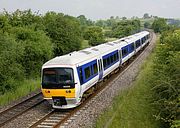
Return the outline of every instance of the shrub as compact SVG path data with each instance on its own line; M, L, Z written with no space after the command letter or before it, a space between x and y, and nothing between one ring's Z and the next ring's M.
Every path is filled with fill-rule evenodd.
M154 74L153 83L153 89L155 92L155 102L159 108L159 112L157 113L156 117L164 122L164 127L166 126L170 126L174 120L178 118L179 105L179 100L180 98L179 93L180 73L180 46L180 30L175 30L177 31L163 33L160 40L161 41L157 48L156 58L154 60L154 68L153 72Z
M2 33L0 33L0 69L0 94L2 94L6 92L8 90L10 90L18 86L18 81L20 81L24 79L23 77L24 75L24 69L22 65L18 63L21 59L24 53L24 49L21 44L17 43L14 38Z

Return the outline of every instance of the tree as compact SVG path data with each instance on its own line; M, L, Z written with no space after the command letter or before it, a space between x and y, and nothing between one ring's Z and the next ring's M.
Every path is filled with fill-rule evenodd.
M83 15L78 16L77 19L81 22L79 23L83 26L89 26L93 25L93 22L89 19L88 19Z
M112 28L112 33L113 37L119 38L130 35L131 34L138 32L140 29L140 21L138 20L126 20L124 21L124 20L117 23Z
M13 35L18 43L22 46L24 50L23 55L21 58L21 60L19 63L24 67L25 71L27 77L31 77L34 76L39 75L40 70L42 65L53 56L53 47L51 42L50 41L50 40L43 31L35 31L31 29L22 27L14 27L8 32Z
M179 96L180 90L179 92L180 74L180 60L180 34L180 30L173 30L169 31L164 32L166 33L163 32L161 37L160 38L160 45L157 46L157 49L154 61L153 70L153 74L154 74L152 82L153 89L155 93L155 102L154 102L157 106L158 110L156 115L157 119L160 119L164 124L163 128L164 127L170 127L172 124L174 120L178 120L179 100Z
M157 18L159 19L155 19L152 25L152 27L157 34L159 32L160 33L166 30L168 30L168 26L165 19L163 18Z
M5 16L8 20L8 23L13 27L30 27L31 29L33 28L35 30L44 30L44 24L43 26L42 16L39 15L38 12L35 14L29 9L30 10L20 11L18 8L16 11L12 13L13 14L7 12L7 11L4 12Z
M84 38L87 40L89 40L89 44L93 46L103 43L105 41L104 38L103 33L101 28L96 26L91 26L93 27L88 27L86 31L85 32Z
M47 24L45 24L47 35L51 38L52 42L54 45L54 54L55 56L59 56L65 54L66 54L73 51L81 49L80 48L82 39L82 35L80 25L77 19L73 17L61 14L57 14L53 12L54 13L47 13L45 16L45 20L49 20L44 22Z
M143 16L144 19L146 19L150 18L149 14L147 13L146 12Z
M144 28L151 28L151 24L149 22L145 22L144 24Z
M126 17L122 17L122 20L127 20L127 18Z
M18 62L20 62L22 57L23 57L24 51L24 49L22 45L16 42L14 37L4 33L3 34L1 30L0 32L0 68L0 95L4 94L5 92L10 90L13 89L19 85L18 82L18 81L22 81L24 78L24 70L23 66Z

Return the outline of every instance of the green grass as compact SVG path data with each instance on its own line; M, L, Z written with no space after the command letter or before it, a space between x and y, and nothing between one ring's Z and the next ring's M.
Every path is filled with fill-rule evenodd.
M153 56L154 58L154 54L147 58L149 59L143 64L142 69L136 79L136 80L130 88L121 92L120 93L117 97L115 97L113 101L113 105L109 108L101 115L98 118L95 127L100 128L159 128L160 126L160 122L156 121L154 117L153 118L153 113L156 111L152 103L152 92L148 82L150 80L148 79L152 77L152 70L151 72L153 62L152 61Z
M29 80L26 80L20 83L22 84L16 89L8 92L3 95L0 95L0 106L2 106L8 104L8 103L18 99L24 96L25 96L31 92L36 90L40 88L40 79L33 79Z

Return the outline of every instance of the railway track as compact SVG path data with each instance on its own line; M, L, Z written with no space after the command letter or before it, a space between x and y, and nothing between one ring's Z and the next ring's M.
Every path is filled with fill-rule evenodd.
M4 126L6 124L16 118L24 113L25 113L29 110L43 102L44 100L41 92L40 92L35 95L15 105L1 112L0 113L0 127Z
M83 108L87 103L107 86L112 81L116 79L116 77L125 73L135 61L137 59L138 59L139 54L142 55L143 53L143 51L148 50L146 46L145 49L137 54L134 58L130 60L131 61L122 68L124 69L118 70L120 71L114 73L109 79L105 79L103 83L100 83L102 86L95 91L95 93L94 93L87 98L80 106L70 110L54 110L54 109L36 122L31 125L30 128L57 128L59 127L66 122L71 121L71 116ZM151 34L151 38L150 43L152 40L152 31Z

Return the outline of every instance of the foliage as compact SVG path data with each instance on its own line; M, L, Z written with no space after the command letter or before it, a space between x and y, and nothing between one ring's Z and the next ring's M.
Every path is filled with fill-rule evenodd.
M86 18L84 15L81 15L77 17L77 18L82 26L93 26L93 21L91 21L91 20Z
M101 28L96 26L91 26L93 27L88 27L85 32L84 39L89 40L89 44L92 46L93 46L103 43L105 41L102 30Z
M80 26L79 22L73 17L61 14L51 13L47 13L44 18L45 19L46 25L45 23L46 31L48 35L51 39L53 44L54 44L54 55L57 56L69 53L70 52L77 50L79 50L81 45L82 37ZM47 19L48 21L47 23L46 21Z
M139 31L140 29L140 21L138 20L126 20L128 21L123 21L119 22L115 25L112 27L112 36L118 38L119 38L130 35Z
M41 67L43 64L44 63L51 58L53 54L52 52L53 48L49 38L46 36L44 32L40 31L33 31L32 29L20 27L14 27L9 31L14 34L16 40L24 49L24 54L21 59L22 61L20 62L24 68L25 70L26 76L30 76L31 77L37 75L39 75Z
M13 13L4 12L4 13L0 15L0 29L1 27L0 36L0 79L0 94L4 94L8 91L14 90L18 87L20 83L19 81L23 81L26 78L35 77L40 75L40 71L42 64L51 58L53 53L52 54L53 50L52 44L50 40L43 31L43 27L40 26L40 21L41 17L39 15L31 14L33 13L29 10L25 11L20 11L18 10Z
M149 14L147 13L146 12L143 16L144 19L146 19L150 18Z
M153 89L155 93L155 102L154 102L158 107L158 112L156 115L157 119L161 120L164 124L164 127L168 127L175 121L173 120L178 120L179 103L180 98L179 94L180 72L180 30L173 30L175 31L166 32L162 34L160 39L160 43L157 48L157 51L156 56L154 60L154 64L153 71L154 77L152 80L153 85Z
M151 24L149 22L145 22L144 24L144 28L151 28Z
M16 81L20 81L23 80L24 70L23 71L23 66L17 62L20 62L21 58L23 55L24 48L11 37L6 34L3 34L1 31L0 33L0 69L0 95L6 92L6 91L16 87L17 85L18 87L18 82Z
M152 27L154 30L155 31L153 32L160 33L164 31L169 29L168 25L167 24L165 19L163 18L159 18L155 19L152 25Z

